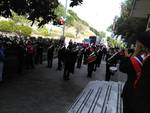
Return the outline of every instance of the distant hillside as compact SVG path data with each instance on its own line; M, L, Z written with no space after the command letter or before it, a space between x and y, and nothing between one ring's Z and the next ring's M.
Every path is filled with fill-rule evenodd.
M10 21L12 22L5 21L1 22L1 24L2 26L4 22L9 28L9 29L5 27L1 29L4 31L16 32L25 35L40 36L45 37L56 38L60 38L61 34L62 36L62 31L63 25L53 25L53 22L48 22L50 23L44 26L39 28L38 26L38 22L36 20L35 23L31 26L31 24L32 22L27 19L26 18L22 16L18 16L17 14L13 13L13 17ZM67 16L65 20L66 24L65 31L65 37L70 38L68 39L80 40L80 41L92 35L96 35L101 37L101 38L105 37L105 33L104 32L100 32L93 28L85 21L79 18L77 14L73 11L72 10L68 10L67 12ZM57 20L55 21L59 21L61 19L59 18L65 17L65 10L64 6L60 4L58 8L55 10L56 16L57 14ZM14 29L14 26L19 26L20 29L21 25L23 27L22 29L26 28L27 31L28 28L31 32L24 33L25 31L21 32L16 30L17 29ZM30 27L32 27L30 28L25 27L27 26ZM12 26L13 28L11 28Z

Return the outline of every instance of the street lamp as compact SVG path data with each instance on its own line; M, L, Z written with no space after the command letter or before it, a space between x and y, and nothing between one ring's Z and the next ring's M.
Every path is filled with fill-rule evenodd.
M65 9L65 13L64 17L65 21L63 27L63 36L62 34L64 41L65 39L65 30L66 22L67 14L67 10L68 0L66 0Z

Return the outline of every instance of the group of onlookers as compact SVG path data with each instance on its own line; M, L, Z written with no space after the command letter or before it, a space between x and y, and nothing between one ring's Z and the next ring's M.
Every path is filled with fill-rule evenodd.
M143 33L139 33L137 40L135 49L129 49L111 48L107 49L103 44L92 44L87 46L78 43L74 43L70 41L68 46L66 47L63 40L56 41L57 43L49 39L38 38L30 37L12 37L0 36L0 81L4 80L7 76L10 66L12 69L16 68L16 72L21 75L24 69L24 68L29 69L34 69L35 64L42 64L43 60L43 53L46 53L47 64L48 68L52 68L53 64L53 59L56 54L58 61L58 65L57 70L61 71L62 70L64 71L63 76L63 80L70 80L70 74L75 72L75 67L80 69L83 65L87 65L87 77L92 77L92 73L97 70L100 66L102 60L106 60L106 70L105 81L109 81L112 74L113 74L111 69L110 71L110 67L116 67L119 62L119 70L124 73L127 73L127 80L125 83L122 94L124 108L123 113L150 113L150 55L150 33L145 32ZM57 53L55 52L57 49Z

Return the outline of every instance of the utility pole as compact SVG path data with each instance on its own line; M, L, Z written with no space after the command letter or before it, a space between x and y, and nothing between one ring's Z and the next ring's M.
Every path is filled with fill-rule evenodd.
M64 41L65 39L65 32L66 22L67 14L67 10L68 0L66 0L65 9L65 13L64 17L65 21L63 27L63 34L62 34Z

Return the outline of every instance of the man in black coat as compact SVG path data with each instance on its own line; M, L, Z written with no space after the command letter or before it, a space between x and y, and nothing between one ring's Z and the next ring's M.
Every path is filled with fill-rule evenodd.
M83 60L84 48L82 48L78 50L80 51L78 53L77 57L78 55L77 60L77 68L81 68L82 60Z
M122 94L123 100L124 113L150 113L150 92L149 88L150 84L150 68L149 70L150 64L150 56L149 58L150 50L150 33L146 33L140 33L137 38L136 49L132 57L130 58L127 51L125 53L125 57L123 58L122 59L120 63L120 71L127 73L128 77L126 82L124 86ZM138 66L137 64L141 65L138 71L137 68L134 68ZM136 62L133 63L133 58L137 59Z
M73 71L74 61L72 60L73 58L73 54L72 45L69 45L66 50L65 52L64 61L64 75L63 76L64 80L69 80L70 73L74 72Z
M135 95L135 101L136 105L135 103L136 107L135 105L136 110L135 108L135 113L150 113L150 33L146 32L145 33L141 33L138 38L138 42L139 40L144 46L144 48L141 48L145 51L144 56L145 54L145 60L144 58L142 69L142 73L138 80L137 81L137 85Z
M88 67L87 66L88 73L87 77L90 77L91 79L92 75L92 74L94 70L94 65L97 63L95 63L97 58L95 49L97 49L93 46L91 47L90 47L88 51L88 55L87 59Z
M122 95L123 101L123 113L135 113L134 110L134 103L135 105L134 101L133 88L134 90L133 85L133 83L136 78L136 73L134 69L130 60L130 56L127 51L126 54L124 57L123 56L120 62L119 70L124 73L127 73L128 77L127 75L127 81L126 81L124 86L123 89Z
M47 55L48 67L51 68L52 68L53 59L54 53L54 45L52 44L51 43L47 51Z
M64 59L65 51L66 49L64 45L61 45L58 49L58 68L56 69L61 70L62 70L62 66L64 63Z

